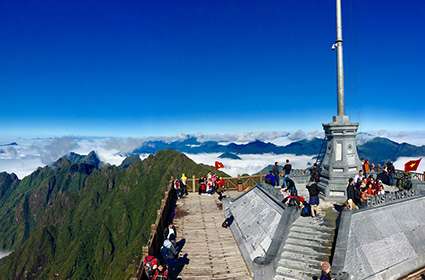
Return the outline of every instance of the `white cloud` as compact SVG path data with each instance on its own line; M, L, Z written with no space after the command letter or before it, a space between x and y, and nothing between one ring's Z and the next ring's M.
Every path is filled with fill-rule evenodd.
M20 179L30 174L34 171L39 167L46 165L42 163L40 158L36 158L26 157L28 158L6 159L0 159L0 172L4 171L10 173L15 173Z
M127 153L142 145L147 140L161 140L169 142L186 139L191 136L185 134L181 134L176 136L158 137L134 138L102 137L64 137L42 138L0 138L0 145L17 141L18 146L6 146L0 147L0 171L13 172L21 178L29 174L41 166L50 164L69 152L76 152L82 154L87 154L94 149L103 162L118 165L124 160ZM233 143L243 144L257 140L273 143L276 145L283 146L306 138L323 137L323 131L308 131L299 130L292 132L281 131L259 132L251 132L236 134L193 134L200 142L211 141L217 141L224 144ZM266 154L268 155L241 155L242 161L223 159L228 173L234 175L245 173L255 173L276 160L281 161L287 157L293 158L295 165L301 164L300 168L304 168L310 157L278 155ZM362 144L376 137L386 137L399 143L404 142L419 145L425 145L425 131L395 131L378 130L380 131L361 132L358 136L358 143ZM200 155L190 155L195 161L213 165L219 154L202 154Z
M222 154L216 153L205 153L201 154L185 154L197 163L201 163L214 166L215 161L219 161L223 163L225 167L222 171L232 176L235 176L245 174L254 174L260 171L267 166L277 161L280 162L284 162L288 158L295 169L304 169L308 167L307 163L312 161L312 156L299 156L287 154L278 155L274 154L254 154L238 155L242 160L226 159L221 159L217 158Z
M425 145L425 131L395 131L379 130L375 130L377 131L373 131L367 132L371 135L378 137L384 137L394 141L398 143L403 143L403 142L415 145L422 146L420 145Z
M0 251L0 259L1 259L9 255L11 252L8 252Z

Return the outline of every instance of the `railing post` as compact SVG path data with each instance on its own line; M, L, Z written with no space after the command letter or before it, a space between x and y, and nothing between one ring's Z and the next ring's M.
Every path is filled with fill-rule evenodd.
M196 191L196 178L194 174L192 177L193 191L194 194Z

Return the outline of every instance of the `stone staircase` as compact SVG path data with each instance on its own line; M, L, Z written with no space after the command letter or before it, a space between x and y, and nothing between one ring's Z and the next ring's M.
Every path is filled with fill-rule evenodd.
M310 280L316 277L320 278L321 269L319 264L323 261L329 261L331 254L332 246L334 239L336 224L336 215L330 208L325 211L321 211L318 218L306 217L299 217L291 227L289 234L276 269L274 280Z

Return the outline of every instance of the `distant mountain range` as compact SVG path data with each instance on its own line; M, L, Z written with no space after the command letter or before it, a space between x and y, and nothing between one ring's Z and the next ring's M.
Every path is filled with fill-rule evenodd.
M241 158L237 155L233 153L226 152L219 156L220 159L230 159L241 160Z
M192 154L207 153L220 153L237 155L250 154L262 154L266 153L283 154L306 155L313 156L318 155L323 144L323 139L315 138L302 140L293 142L285 146L280 146L258 140L245 144L238 144L232 143L223 145L216 141L210 141L202 142L198 141L196 137L187 137L186 139L167 142L160 140L148 141L133 151L133 154L151 154L161 150L175 150L181 152ZM358 151L361 158L366 158L373 162L380 163L390 160L393 161L400 157L416 157L425 156L425 146L417 146L406 143L398 143L386 138L376 137L365 140L363 138L358 147Z
M19 145L15 142L11 142L13 143L4 144L0 144L0 147L15 146Z
M136 154L142 154L146 153L151 154L161 150L174 150L186 153L198 154L201 153L221 153L244 154L260 154L267 153L284 154L307 155L314 155L318 153L322 145L322 139L314 138L310 140L306 139L291 143L285 146L278 146L274 144L265 142L258 140L245 144L238 144L232 143L225 145L220 144L219 142L213 141L199 142L196 137L188 137L187 139L172 141L174 142L166 142L161 140L149 141L146 142L132 152Z

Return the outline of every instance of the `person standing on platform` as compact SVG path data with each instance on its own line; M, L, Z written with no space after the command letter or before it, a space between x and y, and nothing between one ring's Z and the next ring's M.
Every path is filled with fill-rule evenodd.
M275 163L272 169L272 174L274 175L275 179L275 186L279 186L280 185L279 174L280 172L278 162L275 162Z
M182 173L181 179L180 179L182 184L181 185L182 196L185 195L187 196L188 195L187 186L187 179L188 179L185 175L185 173Z
M320 175L319 168L317 163L314 163L310 170L310 182L314 182L318 183L320 180Z
M314 182L307 185L307 189L309 193L309 203L311 207L311 216L314 217L317 215L318 210L320 201L319 198L320 190L317 184L317 183Z
M369 177L370 171L370 164L368 160L366 158L363 162L363 163L362 167L363 171L365 177Z
M285 188L287 187L286 184L288 178L290 174L292 169L292 165L290 163L288 158L286 161L286 163L283 168L284 175L283 180L283 187Z
M355 183L353 178L350 178L348 182L349 182L346 190L347 198L347 205L348 209L352 210L357 208L356 203L357 202L358 202L357 194L358 192L356 189L356 183Z

